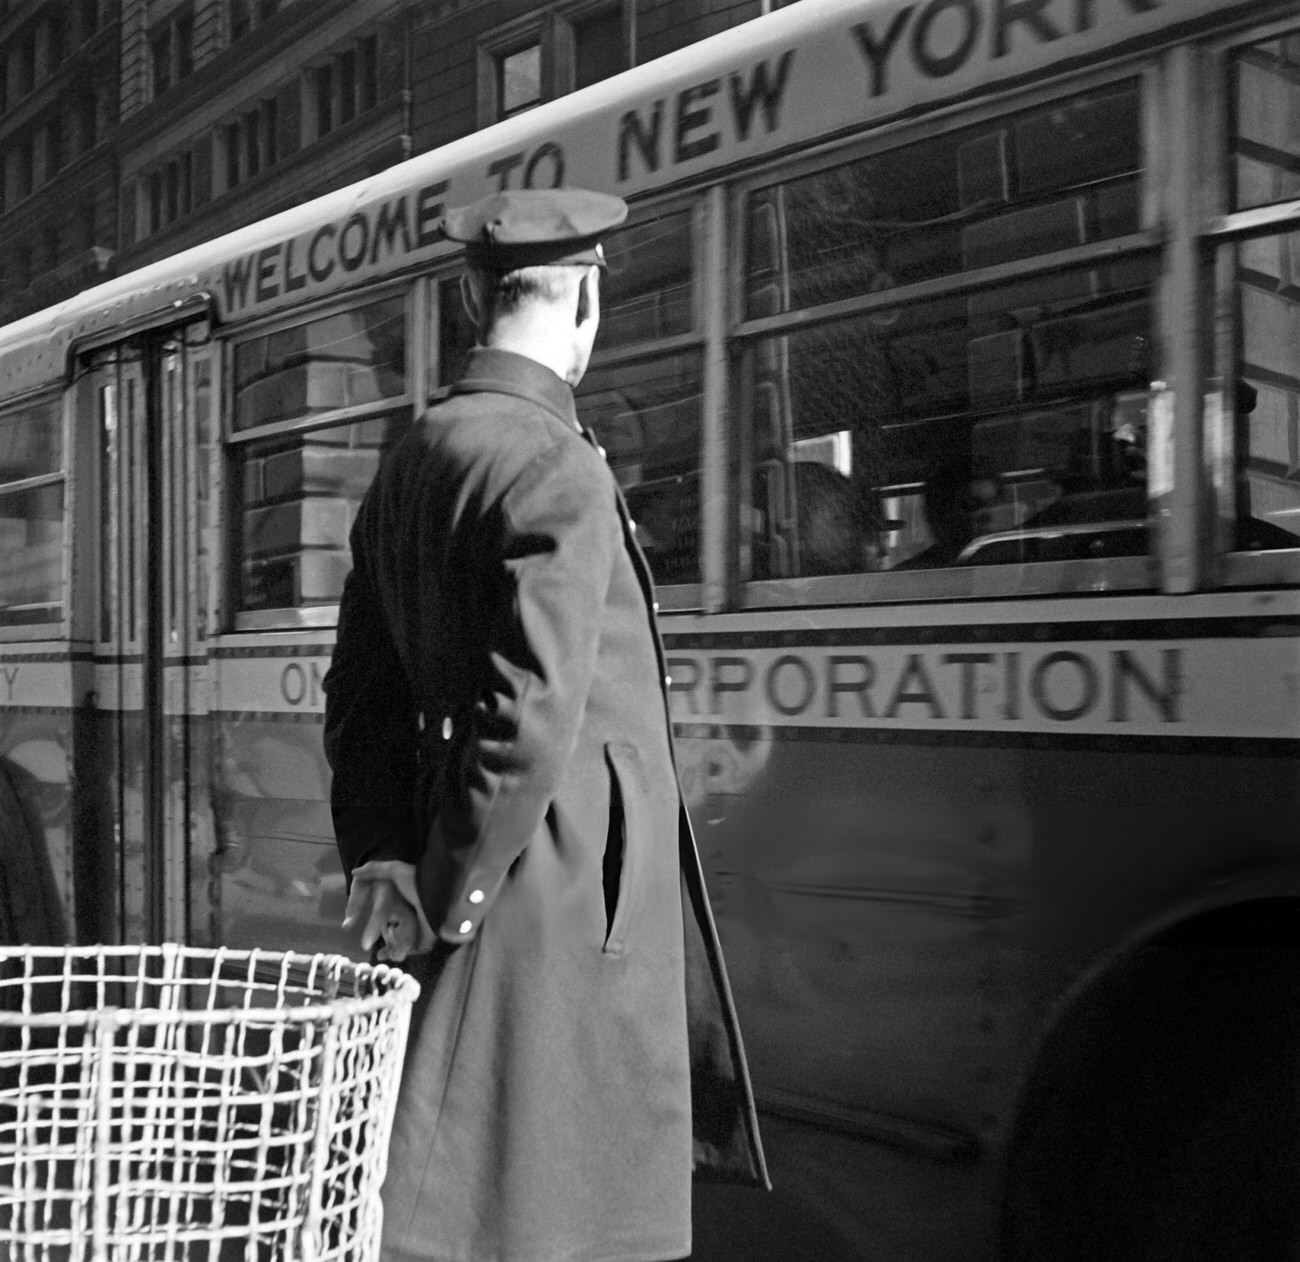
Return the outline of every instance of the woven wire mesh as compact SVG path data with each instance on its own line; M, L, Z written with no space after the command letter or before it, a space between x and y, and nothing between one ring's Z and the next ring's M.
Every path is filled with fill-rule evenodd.
M131 1262L378 1259L380 1221L379 1197L415 982L397 970L325 955L164 947L0 948L0 1262Z

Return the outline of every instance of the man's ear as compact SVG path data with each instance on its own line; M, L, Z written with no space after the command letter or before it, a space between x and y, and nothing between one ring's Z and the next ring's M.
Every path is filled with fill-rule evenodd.
M593 265L586 270L580 281L577 298L576 315L576 325L580 327L592 318L599 316L599 289L600 267Z
M476 331L481 332L484 324L484 314L481 303L479 290L469 272L461 274L460 285L462 303L467 314Z

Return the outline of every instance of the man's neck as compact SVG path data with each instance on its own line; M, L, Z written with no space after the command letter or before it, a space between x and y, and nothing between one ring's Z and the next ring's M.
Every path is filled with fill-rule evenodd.
M496 327L489 332L483 343L488 348L508 351L528 358L542 365L571 386L576 385L575 358L571 342L562 337L555 336L545 329L537 327L536 321L517 325L511 324Z

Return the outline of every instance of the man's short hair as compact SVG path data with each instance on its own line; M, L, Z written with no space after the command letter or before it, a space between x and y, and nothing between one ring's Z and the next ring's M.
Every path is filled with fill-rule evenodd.
M475 267L470 268L472 274L480 279L479 292L484 302L489 321L508 315L532 300L554 303L562 302L575 292L578 281L587 269L584 265L552 264L525 267L503 272Z

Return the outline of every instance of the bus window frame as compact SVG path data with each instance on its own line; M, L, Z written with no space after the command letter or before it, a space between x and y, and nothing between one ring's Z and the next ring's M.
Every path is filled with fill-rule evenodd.
M8 415L28 407L54 404L62 431L61 461L58 471L0 484L0 490L6 494L38 489L60 483L63 488L63 535L59 550L61 571L60 575L62 596L59 605L59 618L39 622L6 624L0 623L0 643L42 642L67 639L72 623L76 595L73 590L76 507L74 500L76 454L72 447L77 431L73 422L72 395L64 380L60 379L3 401L0 415Z
M654 218L688 212L691 217L691 279L694 326L690 332L602 348L599 332L587 371L602 371L673 354L699 353L701 357L701 390L699 450L700 492L700 582L656 585L655 594L661 612L713 612L722 605L724 582L721 573L725 553L726 523L725 458L727 435L724 332L722 315L726 282L719 264L725 256L725 187L717 181L700 189L635 202L630 208L625 227L634 227ZM579 386L579 421L584 420Z
M1152 84L1159 54L1143 53L969 105L962 102L916 120L895 121L849 141L831 141L809 149L796 160L774 158L731 183L731 253L729 309L735 315L728 334L735 418L734 449L748 459L749 438L743 400L748 360L760 338L781 332L794 332L937 296L976 292L1065 267L1083 267L1097 260L1133 259L1149 253L1159 259L1167 240L1159 224L1154 163L1162 111ZM800 309L781 315L744 319L748 198L757 190L1015 114L1125 83L1138 85L1140 141L1145 160L1138 179L1139 230L1135 233L981 269L974 269ZM1008 564L756 579L746 576L745 542L738 526L747 505L747 463L738 458L730 476L735 541L729 604L736 609L1012 598L1119 591L1150 592L1159 588L1160 562L1154 548L1129 556ZM1159 327L1159 267L1152 287L1153 325Z
M1233 247L1247 241L1286 232L1300 233L1300 197L1238 211L1230 209L1231 171L1232 61L1238 51L1271 39L1300 31L1300 21L1290 15L1206 43L1204 47L1205 77L1214 90L1202 95L1200 136L1203 149L1203 164L1210 180L1209 205L1198 243L1205 266L1199 274L1210 292L1203 296L1212 323L1207 386L1219 387L1222 459L1228 462L1230 476L1209 477L1213 498L1206 511L1214 519L1217 562L1206 585L1230 588L1293 585L1300 581L1300 538L1294 548L1237 552L1233 539L1237 518L1235 467L1233 393L1222 390L1222 382L1236 375L1238 325Z
M428 354L412 355L412 347L427 335L427 326L417 327L415 321L427 311L427 305L414 298L418 279L406 274L340 294L222 330L220 378L222 495L221 510L224 521L220 563L223 573L221 606L227 611L221 622L225 633L307 630L334 627L338 620L338 602L307 606L289 606L255 610L241 610L242 515L235 512L239 449L248 443L273 437L362 421L370 417L408 408L413 420L419 413L419 396L414 375L418 364L421 371L428 372ZM406 324L406 389L403 394L352 408L341 408L240 430L235 430L235 351L244 342L399 296L403 298Z

